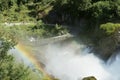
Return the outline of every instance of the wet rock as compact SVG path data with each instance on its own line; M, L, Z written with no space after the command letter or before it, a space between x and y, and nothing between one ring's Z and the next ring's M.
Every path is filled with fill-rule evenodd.
M88 76L90 77L86 77L81 80L98 80L93 76Z

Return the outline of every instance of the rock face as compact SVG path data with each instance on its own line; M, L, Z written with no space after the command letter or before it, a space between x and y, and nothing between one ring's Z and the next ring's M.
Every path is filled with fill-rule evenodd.
M112 55L116 55L115 51L116 53L119 49L120 51L120 30L118 30L114 32L114 34L104 37L102 37L102 38L98 40L97 44L94 49L95 49L95 54L96 54L104 60L107 61Z
M97 47L99 50L98 49L99 53L99 54L103 60L107 61L113 54L117 46L117 42L116 42L115 38L110 37L108 38L102 39L99 43L98 47Z
M93 76L88 76L90 77L86 77L81 80L98 80Z

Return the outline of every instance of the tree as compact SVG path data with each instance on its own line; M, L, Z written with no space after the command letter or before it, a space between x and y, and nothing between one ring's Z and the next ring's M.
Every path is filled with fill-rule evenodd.
M15 1L16 0L0 0L0 11L3 11L8 9L12 6L14 5Z
M27 67L22 64L19 64L15 63L15 61L12 55L8 54L8 50L14 47L16 43L15 36L14 37L14 32L9 32L9 29L2 27L0 27L0 80L38 80L40 79L34 78L37 76L33 75L34 77L33 77L29 75L33 74L31 70Z
M79 1L73 0L68 0L68 4L71 4L71 7L75 8L74 7L78 9L76 10L84 11L88 9L91 5L91 0L77 0Z

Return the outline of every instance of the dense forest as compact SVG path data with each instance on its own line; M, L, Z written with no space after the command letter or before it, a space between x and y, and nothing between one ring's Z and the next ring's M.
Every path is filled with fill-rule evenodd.
M55 36L59 36L68 33L68 32L72 34L77 33L78 38L83 36L84 34L86 40L86 44L91 47L93 52L99 51L96 55L100 56L100 57L106 61L110 58L111 55L113 55L113 52L119 50L120 44L119 46L120 40L120 31L119 33L120 27L120 0L0 0L0 80L40 80L31 69L22 64L17 64L15 61L13 56L8 53L8 51L16 45L21 39L25 39L24 33L25 34L29 36L29 37L32 36L36 38L46 38ZM12 23L14 27L7 27L7 25L9 25ZM23 25L16 25L13 23L20 23ZM41 80L50 80L45 77ZM85 80L93 80L91 79L82 79ZM26 23L30 23L29 25L25 25ZM67 24L67 27L63 26ZM31 77L34 75L36 77ZM40 35L38 36L35 35Z

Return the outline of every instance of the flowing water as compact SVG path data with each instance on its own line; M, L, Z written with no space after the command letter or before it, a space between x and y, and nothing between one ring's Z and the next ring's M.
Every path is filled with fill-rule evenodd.
M49 44L44 47L40 48L38 47L41 45L36 45L36 47L32 47L37 49L35 50L39 53L35 53L38 54L34 57L38 57L39 55L39 58L35 58L40 61L44 64L44 70L49 74L61 80L82 80L83 77L91 76L95 76L97 79L98 80L120 80L120 67L119 69L120 63L120 55L118 54L116 58L110 63L111 60L108 61L108 63L106 63L97 57L92 53L90 53L90 49L85 45L81 42L79 43L73 40L71 41L62 42L54 44ZM43 53L42 55L40 54L41 52ZM29 63L31 62L27 62L25 63Z
M45 56L46 62L44 62L45 66L45 70L50 74L61 80L80 80L84 77L90 76L94 76L99 80L120 80L120 56L118 55L115 60L111 63L106 63L97 57L92 53L90 53L90 49L86 47L86 46L81 43L78 44L76 41L72 41L68 44L62 45L48 45L47 49L46 47Z

